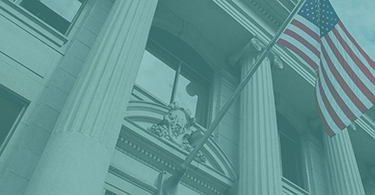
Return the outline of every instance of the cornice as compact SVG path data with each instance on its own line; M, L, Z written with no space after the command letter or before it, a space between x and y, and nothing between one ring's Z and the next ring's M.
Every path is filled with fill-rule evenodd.
M142 181L137 178L130 175L122 171L111 165L109 168L108 172L122 179L131 183L136 186L137 186L142 189L152 194L154 194L156 193L158 189L156 187L149 185L146 183Z
M168 170L175 170L176 168L173 162L154 152L149 150L145 147L139 144L128 139L124 136L120 136L119 141L127 145L137 151L138 155L134 155L134 152L128 151L130 150L125 150L121 147L117 147L117 151L118 150L125 154L130 156L135 159L145 164L154 169L161 171L160 165L164 167L168 167ZM215 187L206 182L202 179L192 174L188 173L184 176L190 180L190 182L186 182L186 178L182 184L189 187L192 189L197 190L195 186L198 185L210 191L220 195L222 194L222 190ZM116 175L120 176L124 179L146 190L153 193L156 191L151 187L147 184L141 181L136 178L129 175L114 167L110 168L110 170L115 170ZM195 185L189 185L189 183L195 183ZM141 156L146 157L146 159L139 157Z
M257 1L259 0L248 0L247 3L257 10L257 12L263 16L264 16L264 20L265 20L272 24L272 26L276 27L280 27L283 21L279 18L281 17L277 17L273 14L268 11L264 4L264 2L263 0Z

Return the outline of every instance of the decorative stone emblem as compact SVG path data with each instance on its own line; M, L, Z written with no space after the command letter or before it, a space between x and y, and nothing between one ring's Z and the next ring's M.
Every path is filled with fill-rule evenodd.
M189 109L185 109L179 106L178 102L174 102L169 105L170 110L164 117L160 123L153 125L147 129L154 134L160 137L168 140L172 142L176 145L185 150L191 152L193 148L191 141L190 142L193 131L189 128L195 124L195 118L191 117L191 112ZM199 162L205 163L206 159L202 152L200 150L196 157Z

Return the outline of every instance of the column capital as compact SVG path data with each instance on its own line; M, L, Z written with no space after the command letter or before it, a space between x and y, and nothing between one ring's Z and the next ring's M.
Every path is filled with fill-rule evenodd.
M238 65L239 63L241 66L241 61L245 58L251 56L257 56L261 51L264 47L264 44L258 39L254 37L254 38L251 39L248 44L247 44L239 51L234 54L230 55L228 58L229 64L234 67Z
M284 68L284 64L282 60L279 55L278 55L272 51L271 50L269 57L271 60L271 67L274 69L282 70Z
M229 64L234 67L238 65L242 66L243 65L245 64L248 58L254 58L258 56L265 47L265 44L257 38L255 37L250 40L248 44L247 44L238 52L229 56L228 59ZM279 56L273 51L272 51L270 52L269 52L266 58L271 61L270 62L272 67L278 69L283 69L283 62Z
M352 122L348 127L347 126L348 130L356 131L357 129L357 124L356 126L355 122Z

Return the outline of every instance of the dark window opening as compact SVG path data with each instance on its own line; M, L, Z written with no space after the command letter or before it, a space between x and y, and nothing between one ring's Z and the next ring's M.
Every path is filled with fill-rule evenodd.
M24 109L27 105L25 101L22 100L15 95L0 86L0 152L2 152L5 147L6 144L9 140L12 134L14 129L22 114Z
M210 87L210 83L212 76L212 71L204 60L193 50L179 39L160 29L153 28L150 33L150 37L143 57L136 81L137 86L143 90L148 92L165 105L177 101L181 107L191 110L193 116L195 116L197 123L203 126L207 125L208 102Z
M117 194L112 192L108 190L106 190L105 195L117 195Z
M283 173L283 177L284 177L300 187L304 188L304 182L303 173L301 149L300 137L298 132L286 118L281 115L282 114L277 113L277 123L279 131L281 150L282 169Z
M74 21L80 11L85 0L23 0L20 5L39 18L60 32L66 34L70 28L71 25Z

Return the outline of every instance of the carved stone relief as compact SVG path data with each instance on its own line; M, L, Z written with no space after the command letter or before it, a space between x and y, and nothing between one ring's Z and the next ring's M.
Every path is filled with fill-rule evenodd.
M190 127L195 124L195 118L191 117L191 112L189 109L185 109L179 106L180 105L176 102L169 104L170 109L168 113L164 115L163 119L159 124L155 124L148 128L149 131L161 138L166 139L170 141L179 147L189 152L191 152L194 148L192 145L191 137L193 133ZM204 163L206 162L206 158L200 150L196 157L199 162Z

